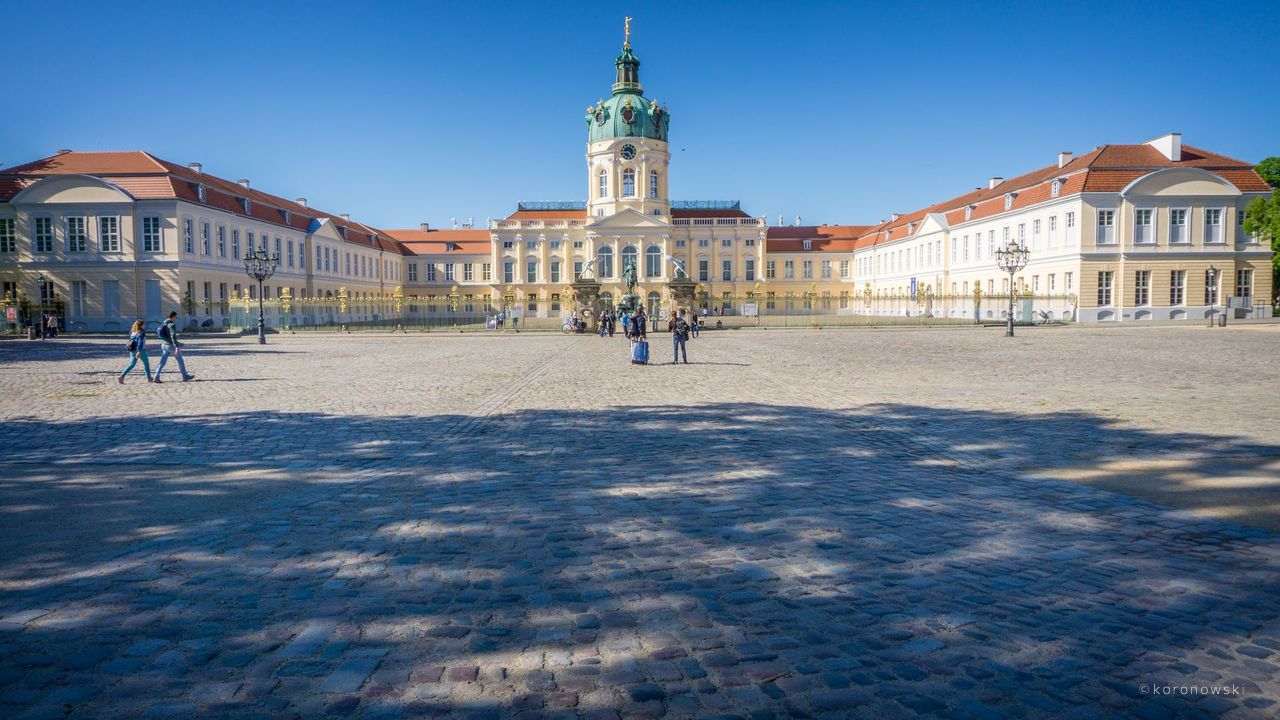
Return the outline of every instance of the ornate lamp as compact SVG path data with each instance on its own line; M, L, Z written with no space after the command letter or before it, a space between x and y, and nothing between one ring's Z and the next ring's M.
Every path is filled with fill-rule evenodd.
M47 278L41 273L39 273L36 280L39 289L40 305L40 314L39 327L41 340L46 337L45 300L48 282Z
M1016 291L1014 285L1014 274L1027 266L1029 258L1029 250L1015 240L1011 240L1005 247L996 249L995 253L999 268L1010 274L1009 293L1009 304L1005 337L1014 337L1014 299Z
M263 282L274 274L279 264L279 255L268 256L264 247L247 253L244 257L245 272L251 277L257 280L258 284L259 311L258 318L258 338L259 344L266 344L263 302Z

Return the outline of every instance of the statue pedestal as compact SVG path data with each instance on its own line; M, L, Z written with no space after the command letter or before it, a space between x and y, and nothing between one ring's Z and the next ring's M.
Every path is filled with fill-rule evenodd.
M585 323L589 332L597 332L600 313L600 298L601 284L594 280L579 280L570 284L573 290L575 306L579 316Z
M696 306L696 294L697 282L685 277L670 280L667 284L672 300L672 306L677 312L684 311L686 316L690 316Z

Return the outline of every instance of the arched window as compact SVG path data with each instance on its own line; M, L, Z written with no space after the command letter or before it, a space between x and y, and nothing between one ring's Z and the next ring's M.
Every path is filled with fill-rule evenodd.
M639 268L638 261L638 252L635 246L628 245L622 249L620 257L620 270L624 271L629 264L635 265L638 273Z
M660 317L661 303L660 293L653 291L647 294L647 298L648 314L650 318L656 319Z
M659 196L658 192L658 172L655 170L651 170L649 176L649 197L656 200Z
M662 267L662 255L661 248L655 245L651 245L646 249L645 266L645 275L651 278L660 276Z
M600 305L602 309L612 309L613 305L613 298L611 293L607 292L602 292L599 296Z
M613 251L611 246L605 246L599 249L597 260L597 270L596 277L613 277Z
M607 171L602 169L599 174L599 198L606 198L608 194L608 178Z
M635 169L628 168L623 170L622 179L622 197L634 197L636 194L636 186Z

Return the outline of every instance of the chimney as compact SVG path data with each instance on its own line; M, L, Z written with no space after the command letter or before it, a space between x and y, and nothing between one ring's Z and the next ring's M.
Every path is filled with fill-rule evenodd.
M240 179L236 182L241 186L245 188L250 188L250 179Z
M988 190L994 189L1004 181L1004 177L990 177L988 184Z
M297 204L303 207L307 207L307 200L304 196L300 198L296 198L295 201Z
M57 152L58 155L71 153L73 151L70 149L59 149Z
M344 221L350 221L350 215L347 213L342 213L341 215L340 213L340 218Z
M1060 168L1071 162L1073 158L1073 151L1063 151L1058 154L1058 167Z
M202 164L197 162L188 163L187 167L194 172L198 174L202 173Z
M429 225L429 223L423 222L424 223L420 223L420 231L424 232L428 232L430 230Z
M1170 133L1145 143L1156 149L1169 160L1173 162L1177 162L1181 161L1181 133Z

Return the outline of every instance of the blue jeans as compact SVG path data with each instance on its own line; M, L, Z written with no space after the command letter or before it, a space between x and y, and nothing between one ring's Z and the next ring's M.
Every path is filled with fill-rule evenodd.
M121 374L121 377L128 375L135 367L139 358L143 361L144 370L149 378L151 374L148 355L145 349L131 353L131 360Z
M155 380L160 380L160 375L171 353L175 358L183 378L189 377L182 355L175 351L175 346L167 343L161 343L162 352L160 360L154 376Z
M682 355L686 364L688 363L687 356L686 339L679 335L673 335L673 364L679 362Z

